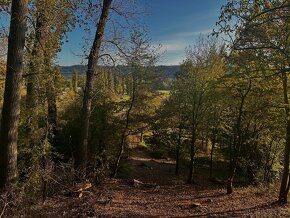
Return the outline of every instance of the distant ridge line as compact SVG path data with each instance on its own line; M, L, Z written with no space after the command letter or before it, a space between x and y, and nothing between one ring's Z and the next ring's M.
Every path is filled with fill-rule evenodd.
M157 70L161 73L161 76L163 76L166 78L174 78L177 72L178 73L180 70L180 65L159 65L155 67L158 69ZM86 65L72 65L70 66L61 66L61 70L63 75L65 78L65 79L69 79L71 78L74 71L77 71L79 75L80 74L84 74L86 71ZM126 74L127 68L125 65L118 65L116 68L118 68ZM115 67L109 66L102 66L100 67L111 68L115 68Z

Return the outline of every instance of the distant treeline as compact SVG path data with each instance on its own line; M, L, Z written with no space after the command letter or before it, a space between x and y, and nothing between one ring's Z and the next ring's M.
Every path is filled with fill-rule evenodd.
M159 72L161 77L163 77L166 79L171 79L175 78L176 72L177 74L180 70L180 66L179 65L175 65L169 66L159 65L161 66L156 66L157 73L158 72ZM70 66L61 66L61 70L63 75L65 79L71 79L74 71L77 71L79 75L84 74L86 71L86 65L74 65ZM102 66L102 68L105 68L114 69L123 73L127 73L128 70L126 66L118 66L114 67L106 66Z

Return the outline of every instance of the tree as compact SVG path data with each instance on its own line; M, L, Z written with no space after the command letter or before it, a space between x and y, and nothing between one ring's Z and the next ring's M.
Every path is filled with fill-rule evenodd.
M29 27L26 35L25 56L25 62L26 64L24 76L26 84L25 106L22 110L19 142L21 146L19 150L19 166L26 165L26 167L19 167L19 172L21 181L32 180L38 184L42 184L37 180L47 175L45 162L51 161L53 156L51 151L56 152L59 148L57 145L57 105L58 85L61 75L60 70L56 67L54 62L57 54L59 51L66 33L72 28L74 19L73 6L76 0L34 0L29 2Z
M180 161L182 157L186 136L186 130L189 124L187 119L186 108L186 101L183 95L175 89L173 84L173 89L171 92L169 97L161 105L156 115L157 119L152 128L153 132L153 138L152 136L153 143L161 149L164 147L170 151L173 149L175 150L175 175L179 175L180 165Z
M30 37L33 38L33 47L30 55L29 74L26 79L27 83L27 87L26 106L28 114L27 119L27 137L31 139L30 144L32 147L38 142L34 142L32 134L34 134L38 129L38 121L39 123L38 114L38 97L40 94L40 84L39 80L41 74L43 77L44 70L45 42L45 36L47 36L48 27L47 24L47 16L45 16L45 9L43 6L44 1L36 1L35 4L36 9L35 16L36 17L35 32L36 33L32 32Z
M28 38L27 48L32 47L31 49L27 49L27 58L29 62L29 66L28 71L25 75L27 86L26 104L27 114L27 137L31 139L30 145L32 146L40 143L38 141L34 141L32 135L40 129L38 125L40 116L38 112L42 110L41 106L47 101L47 110L50 114L53 111L55 117L57 112L52 99L55 94L53 92L54 88L55 78L53 67L53 61L60 49L61 44L66 32L68 32L73 25L74 15L72 10L76 1L77 0L68 0L64 1L56 0L52 1L44 0L31 1L30 8L30 19L33 23L33 27L27 38ZM52 126L56 126L55 120L54 122L48 124ZM52 121L49 117L49 122Z
M222 116L225 109L225 105L223 101L224 96L223 93L218 86L220 81L223 79L219 79L213 86L211 90L210 89L208 109L209 107L209 109L207 113L207 117L203 122L205 126L207 132L207 136L211 143L210 158L210 167L209 178L213 178L213 159L217 144L220 143L221 133Z
M237 89L237 93L236 98L240 99L239 100L238 104L236 106L236 115L235 119L233 123L233 128L231 140L229 144L229 152L230 158L229 171L227 183L227 194L231 194L233 191L233 185L232 187L233 180L237 167L239 155L243 144L242 129L242 124L244 113L246 101L246 99L250 92L252 87L252 82L253 81L249 80L244 83L244 84L240 82L240 83L242 87L238 87Z
M191 138L190 167L188 177L188 184L193 182L194 165L196 148L196 143L201 132L201 124L206 114L207 109L206 103L211 86L212 82L221 76L223 72L222 65L222 59L221 59L223 52L216 42L211 39L200 38L196 46L187 50L187 58L181 66L180 74L177 75L177 79L175 85L176 92L180 92L180 95L185 96L186 102L184 102L186 105L187 120L188 119L191 127L190 132Z
M285 127L286 137L284 153L284 167L279 196L279 202L283 203L287 202L287 197L289 190L289 170L290 140L289 103L288 89L289 57L289 30L290 26L289 9L289 0L281 1L280 0L266 1L266 2L257 0L253 1L243 1L241 2L236 0L229 3L224 6L218 23L220 27L219 32L227 33L232 40L231 46L233 50L250 50L255 53L255 59L257 68L255 69L258 76L271 77L279 77L283 88L281 95L283 98L283 103L285 115ZM233 19L235 22L231 23Z
M76 95L78 92L78 73L79 72L75 71L74 70L71 82L71 91L73 91Z
M105 31L106 24L108 19L111 5L113 0L104 0L103 2L101 14L97 25L97 29L95 34L95 38L88 58L88 62L86 76L86 81L83 102L82 112L81 136L80 143L76 157L76 165L79 170L82 174L85 174L87 163L87 157L89 134L89 128L91 109L92 102L93 80L95 74L98 61L99 60L100 50Z
M127 63L129 71L127 77L127 92L129 99L127 103L125 111L123 111L125 123L121 131L121 136L119 150L112 175L114 178L117 174L121 157L123 153L127 137L130 133L134 133L139 132L132 128L134 112L138 114L139 117L144 117L148 118L150 116L144 116L143 112L149 115L149 111L146 111L146 101L152 97L152 89L153 81L155 76L152 68L158 59L158 55L155 47L151 45L147 38L145 34L139 31L132 31L130 39L130 47L127 52L122 52L123 57ZM146 120L138 120L135 114L135 119L141 127L137 127L143 131L145 129L142 125Z
M0 154L1 152L0 161L0 188L4 188L5 185L10 185L17 182L17 149L18 129L18 125L20 109L20 95L23 67L23 59L25 40L25 35L27 27L26 22L28 2L27 0L12 0L11 13L10 30L8 44L7 66L3 106L1 121L0 140Z

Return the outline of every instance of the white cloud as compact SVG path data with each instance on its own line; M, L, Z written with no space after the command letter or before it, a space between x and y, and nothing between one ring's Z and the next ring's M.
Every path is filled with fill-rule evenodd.
M171 37L195 37L201 35L207 35L211 33L212 29L207 29L205 30L195 31L181 32L174 34L171 35Z
M185 58L185 48L189 46L194 44L199 35L207 35L211 33L212 29L202 29L204 30L196 31L186 31L173 33L165 35L163 35L163 37L153 43L156 45L161 45L161 50L162 56L160 62L159 60L159 64L164 65L177 65L181 63Z
M168 57L164 57L166 58L162 58L158 63L158 65L180 65L182 63L183 59L183 58L178 57L174 58L175 57L170 58Z
M187 43L181 42L164 42L166 43L160 45L162 45L162 50L166 52L177 52L184 51L184 50L187 45Z

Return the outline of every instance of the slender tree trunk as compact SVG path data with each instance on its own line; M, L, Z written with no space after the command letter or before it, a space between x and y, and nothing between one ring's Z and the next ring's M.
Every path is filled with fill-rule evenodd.
M190 184L194 183L193 177L194 169L194 154L191 154L190 165L189 169L188 184ZM192 148L191 148L192 150L194 149Z
M115 164L113 173L112 174L112 178L115 178L116 177L120 162L122 154L123 154L125 141L126 137L126 132L128 131L124 130L121 137L120 149L118 154L117 159Z
M176 152L176 162L175 175L179 175L180 158L180 154L181 138L181 127L179 127L179 132L177 141Z
M241 132L242 122L243 108L244 110L245 101L248 94L250 93L252 85L252 81L250 79L247 89L245 93L241 93L241 101L239 106L238 115L236 123L234 132L233 145L230 146L230 162L229 173L227 183L227 194L231 194L233 191L233 181L235 174L238 162L239 155L242 144Z
M53 147L57 147L56 139L57 131L57 106L56 99L55 80L55 72L51 72L52 74L52 79L49 79L49 84L47 84L47 101L48 111L47 118L49 131L48 134L48 139L51 144ZM50 66L47 67L50 68Z
M228 177L227 184L227 194L232 194L233 192L233 174L232 172L231 176Z
M231 163L230 168L230 170L227 182L227 194L232 194L233 192L233 180L235 175L236 169L237 160L234 159Z
M271 170L273 167L275 160L276 159L279 145L277 142L276 146L272 149L274 139L272 139L268 152L264 169L264 182L270 183L271 182L271 178L270 174ZM271 153L273 153L272 156L271 158Z
M80 143L78 149L76 153L76 161L75 163L78 171L83 175L86 173L87 161L87 157L89 134L89 127L91 111L92 98L93 86L93 79L96 72L96 66L98 62L100 50L101 45L103 36L104 36L105 28L108 18L111 5L113 0L104 0L101 15L98 23L94 41L88 59L88 66L86 74L86 79L84 95L83 100L83 104L81 118L82 116Z
M37 96L38 92L37 85L37 75L34 75L37 69L35 64L31 62L30 65L30 69L31 75L28 75L27 80L27 93L26 98L27 118L27 136L32 139L32 136L38 128L38 101ZM34 55L35 51L33 51L31 56L35 57ZM30 142L29 144L34 144L34 142Z
M193 177L194 170L194 166L195 150L196 134L196 127L194 123L194 122L193 120L192 131L191 148L191 157L189 170L188 183L190 184L195 183Z
M228 178L227 183L227 194L229 194L233 193L233 181L235 174L237 166L238 160L241 144L240 144L240 140L234 139L233 145L230 146L230 162ZM241 136L234 136L238 138ZM238 130L239 133L240 130ZM240 129L239 127L237 128ZM240 123L239 121L238 123ZM237 142L238 140L239 142Z
M135 79L133 76L132 98L131 99L129 108L126 114L126 122L125 127L122 133L121 139L120 148L115 165L114 170L112 176L114 178L116 177L119 166L119 165L121 158L122 154L123 154L125 142L127 134L128 128L129 128L130 118L131 111L135 102L135 96L136 86Z
M212 146L210 156L210 178L212 178L213 163L213 156L215 145L215 141L212 141Z
M39 93L38 86L38 77L40 73L41 75L42 68L44 64L44 47L43 49L44 41L44 33L43 35L44 27L44 14L40 10L39 6L37 6L38 13L37 17L34 43L33 50L31 54L31 59L29 67L29 72L27 78L27 86L26 105L28 116L27 115L28 120L27 125L28 126L27 130L27 134L31 141L29 144L33 146L35 144L33 141L33 135L38 128L38 91Z
M279 197L278 201L281 203L287 203L288 194L289 190L289 182L290 184L289 177L289 167L290 161L289 163L290 149L290 123L289 119L290 115L289 107L288 92L288 76L284 72L282 76L283 82L283 86L284 100L285 106L286 104L285 110L287 118L286 137L286 141L284 151L284 156L283 171L280 189Z
M18 128L20 109L21 87L23 68L23 59L25 40L25 35L27 27L26 24L27 9L28 5L28 0L12 0L10 30L8 42L8 46L7 65L5 86L3 106L1 122L0 139L0 190L6 186L17 182L17 150Z

